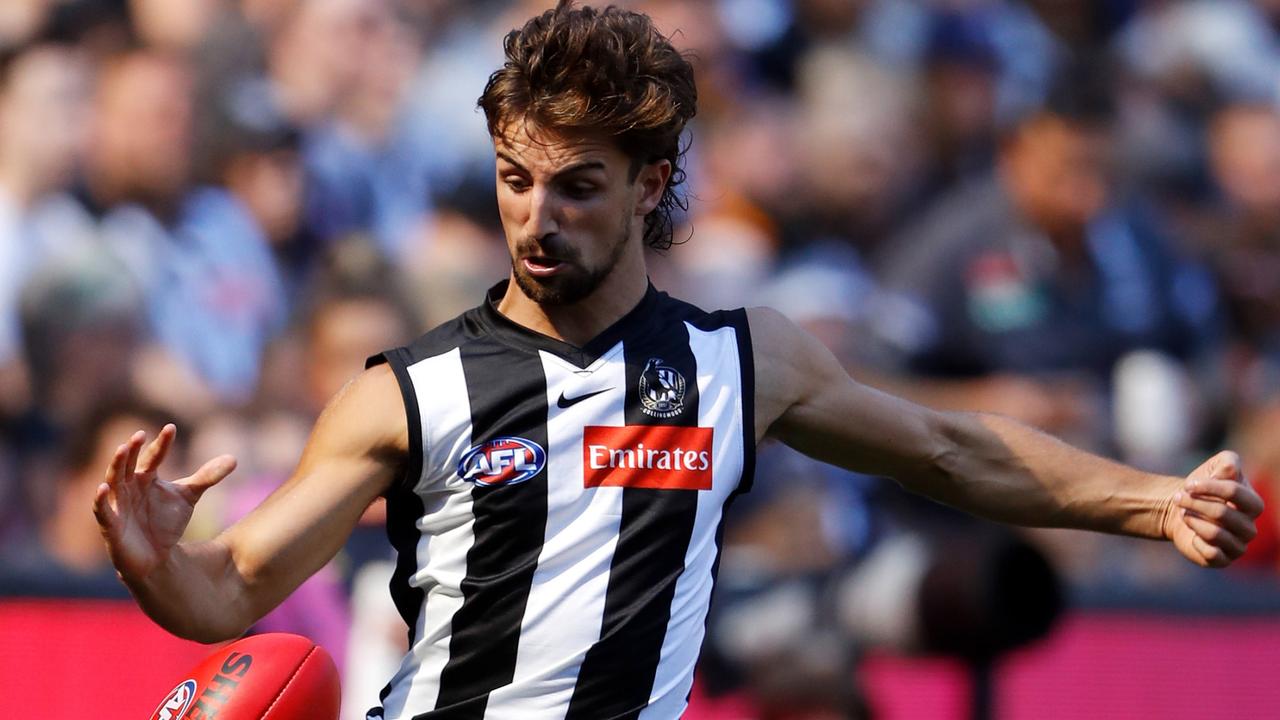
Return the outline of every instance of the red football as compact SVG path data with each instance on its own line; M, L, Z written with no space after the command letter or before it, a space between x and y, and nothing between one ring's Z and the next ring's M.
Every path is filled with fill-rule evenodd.
M222 647L208 656L187 674L164 698L151 716L151 720L320 720L337 720L340 706L340 687L335 663L325 650L305 637L283 633L268 633L248 637Z

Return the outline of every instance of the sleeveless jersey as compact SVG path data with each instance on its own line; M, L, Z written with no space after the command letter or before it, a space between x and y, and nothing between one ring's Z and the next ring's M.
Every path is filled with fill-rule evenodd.
M687 705L719 559L724 511L733 496L748 489L754 463L753 366L746 314L741 310L709 313L650 288L636 308L585 346L578 348L515 324L495 309L506 284L499 284L482 304L405 346L370 359L390 364L404 397L410 430L410 467L388 496L388 533L398 554L391 594L409 629L409 650L369 717L391 720L451 718L530 719L678 718Z

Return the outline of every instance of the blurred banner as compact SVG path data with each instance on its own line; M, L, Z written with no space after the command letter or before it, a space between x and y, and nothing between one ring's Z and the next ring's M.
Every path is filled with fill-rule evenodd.
M182 680L178 675L193 666L213 648L176 638L155 625L131 601L11 599L0 601L0 718L37 717L62 720L89 718L105 720L139 720L149 717L166 693Z
M1273 717L1280 704L1280 686L1275 681L1275 668L1280 667L1280 616L1185 616L1125 613L1079 612L1068 616L1047 639L999 665L995 674L997 717L1010 720L1094 719L1160 717L1205 720ZM0 609L0 718L39 717L43 720L135 720L146 717L182 671L209 652L210 647L177 639L160 630L127 601L5 600ZM964 666L956 661L876 656L863 663L861 680L879 720L966 718L970 700L969 676ZM740 697L701 702L696 696L685 720L746 720L752 713Z

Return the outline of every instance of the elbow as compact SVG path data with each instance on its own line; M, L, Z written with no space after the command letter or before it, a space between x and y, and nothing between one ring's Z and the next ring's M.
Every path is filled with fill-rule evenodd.
M965 438L972 432L968 427L974 420L971 414L962 412L937 411L929 414L926 419L926 463L930 470L936 473L953 474L956 470L957 461L966 445Z
M906 489L942 500L946 490L961 471L965 413L930 411L921 414L918 438L911 467L894 475Z

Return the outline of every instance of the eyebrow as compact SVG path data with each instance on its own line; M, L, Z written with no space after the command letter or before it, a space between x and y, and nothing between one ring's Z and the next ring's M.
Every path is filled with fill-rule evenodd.
M554 176L559 177L585 170L599 169L603 170L606 167L604 162L600 160L589 160L570 165L556 172ZM503 152L499 151L495 154L501 159L514 166L521 171L527 172L527 169L512 157Z

